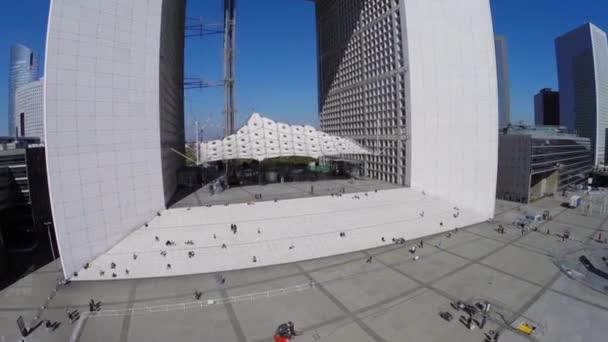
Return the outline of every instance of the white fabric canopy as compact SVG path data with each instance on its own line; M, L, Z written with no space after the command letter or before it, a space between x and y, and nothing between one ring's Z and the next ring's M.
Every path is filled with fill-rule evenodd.
M317 130L311 126L290 125L282 123L277 123L255 112L237 132L237 133L226 137L222 140L217 140L206 142L200 144L200 163L234 159L254 159L260 161L271 158L291 156L300 156L316 158L324 156L335 156L349 154L371 154L371 152L349 139L333 136Z

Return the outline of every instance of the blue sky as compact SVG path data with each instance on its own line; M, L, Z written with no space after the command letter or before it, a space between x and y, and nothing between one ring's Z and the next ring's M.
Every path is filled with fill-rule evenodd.
M305 0L239 0L237 12L237 125L254 110L281 121L292 123L317 123L317 99L314 6ZM533 116L532 96L540 89L546 87L557 88L557 82L554 49L554 38L590 20L604 30L608 30L608 0L491 0L495 32L507 36L512 98L512 121L531 121ZM49 0L20 0L16 1L0 1L0 88L0 134L7 133L7 79L9 48L12 43L18 42L33 47L43 58ZM203 78L212 81L222 79L222 36L217 35L189 39L186 52L186 76ZM201 90L187 90L186 95L186 129L189 135L193 132L193 121L197 118L205 123L209 137L217 136L217 128L222 122L222 88L209 88ZM222 0L188 0L188 17L199 17L208 22L222 21Z

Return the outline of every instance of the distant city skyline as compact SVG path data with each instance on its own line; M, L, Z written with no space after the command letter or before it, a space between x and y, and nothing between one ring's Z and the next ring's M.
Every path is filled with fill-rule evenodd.
M311 3L304 1L275 2L271 0L239 1L240 10L237 15L237 126L243 123L254 110L284 122L314 124L318 123L316 52L316 38L314 30L314 8ZM604 30L608 30L608 3L591 0L567 0L559 2L547 0L530 1L526 0L501 1L491 0L495 33L507 38L511 89L511 122L523 120L530 123L534 121L534 95L542 88L558 89L554 42L555 38L587 22L592 22ZM0 11L3 15L0 27L5 34L0 37L0 80L7 80L10 49L12 43L22 43L36 51L43 66L48 8L48 0L23 0L18 2L0 2ZM186 91L186 134L193 137L195 117L205 122L205 138L214 137L221 131L222 88ZM189 39L186 51L186 76L215 80L221 79L221 35ZM202 17L208 21L217 21L222 19L221 1L217 0L188 1L188 16ZM8 82L2 81L0 85L0 134L8 134ZM259 25L270 21L274 25Z

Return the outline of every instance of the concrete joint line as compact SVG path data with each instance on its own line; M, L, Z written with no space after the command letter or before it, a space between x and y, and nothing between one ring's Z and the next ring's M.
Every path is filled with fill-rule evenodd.
M317 288L348 317L355 323L371 338L375 341L380 342L386 341L379 335L370 327L361 320L357 315L352 312L322 285L319 283L315 282L314 278L298 264L295 264L295 267L300 271L302 275L306 277L312 282L314 282L316 288Z

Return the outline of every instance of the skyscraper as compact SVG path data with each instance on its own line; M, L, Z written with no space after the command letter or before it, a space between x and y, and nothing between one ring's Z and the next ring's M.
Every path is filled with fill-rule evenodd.
M558 126L560 125L559 114L559 92L551 90L550 88L544 88L537 93L534 98L535 120L535 125L541 125Z
M15 93L15 105L14 125L16 129L16 133L18 137L37 137L44 141L44 131L43 127L44 123L43 112L43 80L41 79L22 86L18 87Z
M606 141L608 125L608 46L606 33L591 23L587 23L557 38L555 42L557 61L560 98L560 124L576 131L581 136L590 138L595 164L603 163L606 159Z
M497 77L498 81L497 85L498 89L499 119L499 129L509 125L511 117L511 109L509 69L508 62L506 38L502 35L497 35L495 38L495 42L497 73Z
M38 79L38 60L32 49L20 44L11 45L9 73L9 78L8 121L8 134L12 136L17 136L17 134L14 120L15 114L15 95L17 88Z

